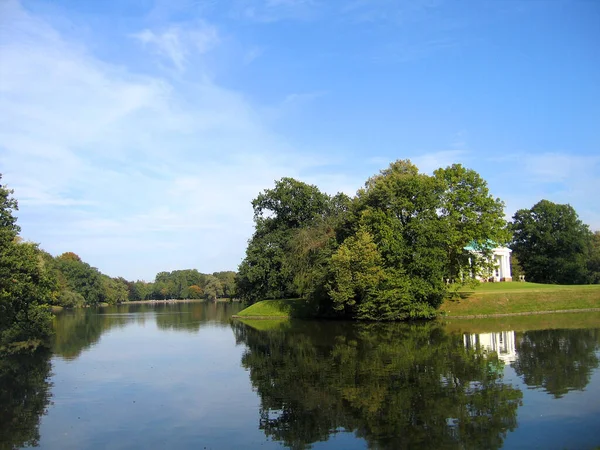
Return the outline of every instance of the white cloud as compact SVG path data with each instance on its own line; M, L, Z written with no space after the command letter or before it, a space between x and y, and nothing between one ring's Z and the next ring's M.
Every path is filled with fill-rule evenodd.
M325 157L299 151L265 127L258 109L238 93L221 87L204 76L185 83L175 83L164 77L141 75L132 70L101 61L79 45L60 36L49 24L25 11L17 2L1 3L0 14L8 25L2 28L2 63L0 70L0 163L5 181L13 188L20 203L19 220L24 238L40 242L43 248L55 254L72 250L107 274L149 279L160 270L194 267L204 271L234 269L241 259L252 230L251 199L281 176L300 177L316 166L324 172L313 180L332 180ZM208 51L212 38L196 36L186 27L185 38L165 38L165 34L149 32L139 38L160 47L175 65L185 66L189 52Z

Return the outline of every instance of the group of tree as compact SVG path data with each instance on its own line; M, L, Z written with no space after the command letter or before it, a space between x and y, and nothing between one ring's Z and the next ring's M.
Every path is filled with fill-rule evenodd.
M154 282L138 281L134 282L125 282L128 288L130 301L143 300L188 299L199 299L216 300L220 298L232 299L236 297L236 273L232 271L215 272L211 274L203 274L194 269L178 270L170 272L161 272L156 275Z
M588 226L581 221L573 207L567 204L556 204L547 200L542 200L529 209L521 209L514 214L511 226L513 236L511 246L522 270L528 281L541 283L564 284L600 284L600 231L591 232Z
M447 281L488 270L491 250L483 245L481 254L476 255L465 249L470 243L494 241L499 244L508 243L510 236L504 217L503 202L490 195L486 182L475 171L456 165L436 170L433 175L422 174L409 160L399 160L369 179L353 198L340 193L332 197L321 192L317 187L289 178L284 178L253 200L255 231L249 242L245 258L239 267L238 292L245 301L253 302L259 299L305 297L317 316L377 320L398 320L410 318L431 318L451 288Z
M121 277L114 278L102 273L96 268L85 262L75 253L67 252L55 257L39 248L37 244L23 241L19 235L20 230L15 213L18 209L17 201L12 197L13 191L0 184L0 353L15 352L24 349L37 348L40 344L47 343L52 330L52 316L49 306L75 307L99 305L103 303L114 304L129 301L153 299L203 299L234 298L236 294L235 272L216 272L212 274L203 274L195 270L182 270L157 273L154 282L128 281Z

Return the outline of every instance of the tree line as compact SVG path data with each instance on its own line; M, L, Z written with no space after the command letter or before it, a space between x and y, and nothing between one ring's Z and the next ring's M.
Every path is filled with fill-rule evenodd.
M443 300L462 284L474 282L474 276L492 273L492 247L508 245L514 250L513 268L517 274L525 274L528 281L544 283L579 284L600 282L600 232L592 233L570 205L557 205L544 199L529 210L518 210L511 223L505 220L503 202L490 194L486 181L477 173L458 164L436 170L432 175L423 174L409 160L399 160L369 179L353 198L341 193L329 197L314 186L289 178L278 180L274 188L263 191L253 201L255 229L238 272L238 291L242 299L250 303L264 299L287 298L306 298L314 316L374 320L393 320L432 318ZM466 248L474 245L481 251L474 253Z

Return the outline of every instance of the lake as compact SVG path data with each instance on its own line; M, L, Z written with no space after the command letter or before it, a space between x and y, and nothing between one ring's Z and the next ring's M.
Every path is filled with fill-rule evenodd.
M230 316L242 309L239 304L194 303L143 304L60 312L56 319L53 351L26 358L0 360L0 449L36 446L46 449L238 449L242 448L389 449L492 448L591 449L600 446L600 314L594 313L508 318L502 320L450 321L444 323L388 324L315 321L230 321Z

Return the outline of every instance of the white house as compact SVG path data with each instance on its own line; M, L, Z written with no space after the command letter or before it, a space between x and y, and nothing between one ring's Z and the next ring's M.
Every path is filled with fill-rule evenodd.
M510 262L510 257L512 250L506 247L494 247L492 250L492 259L494 264L494 268L488 276L477 275L474 277L481 281L512 281L512 276ZM481 254L480 247L475 243L470 243L465 249L473 253Z

